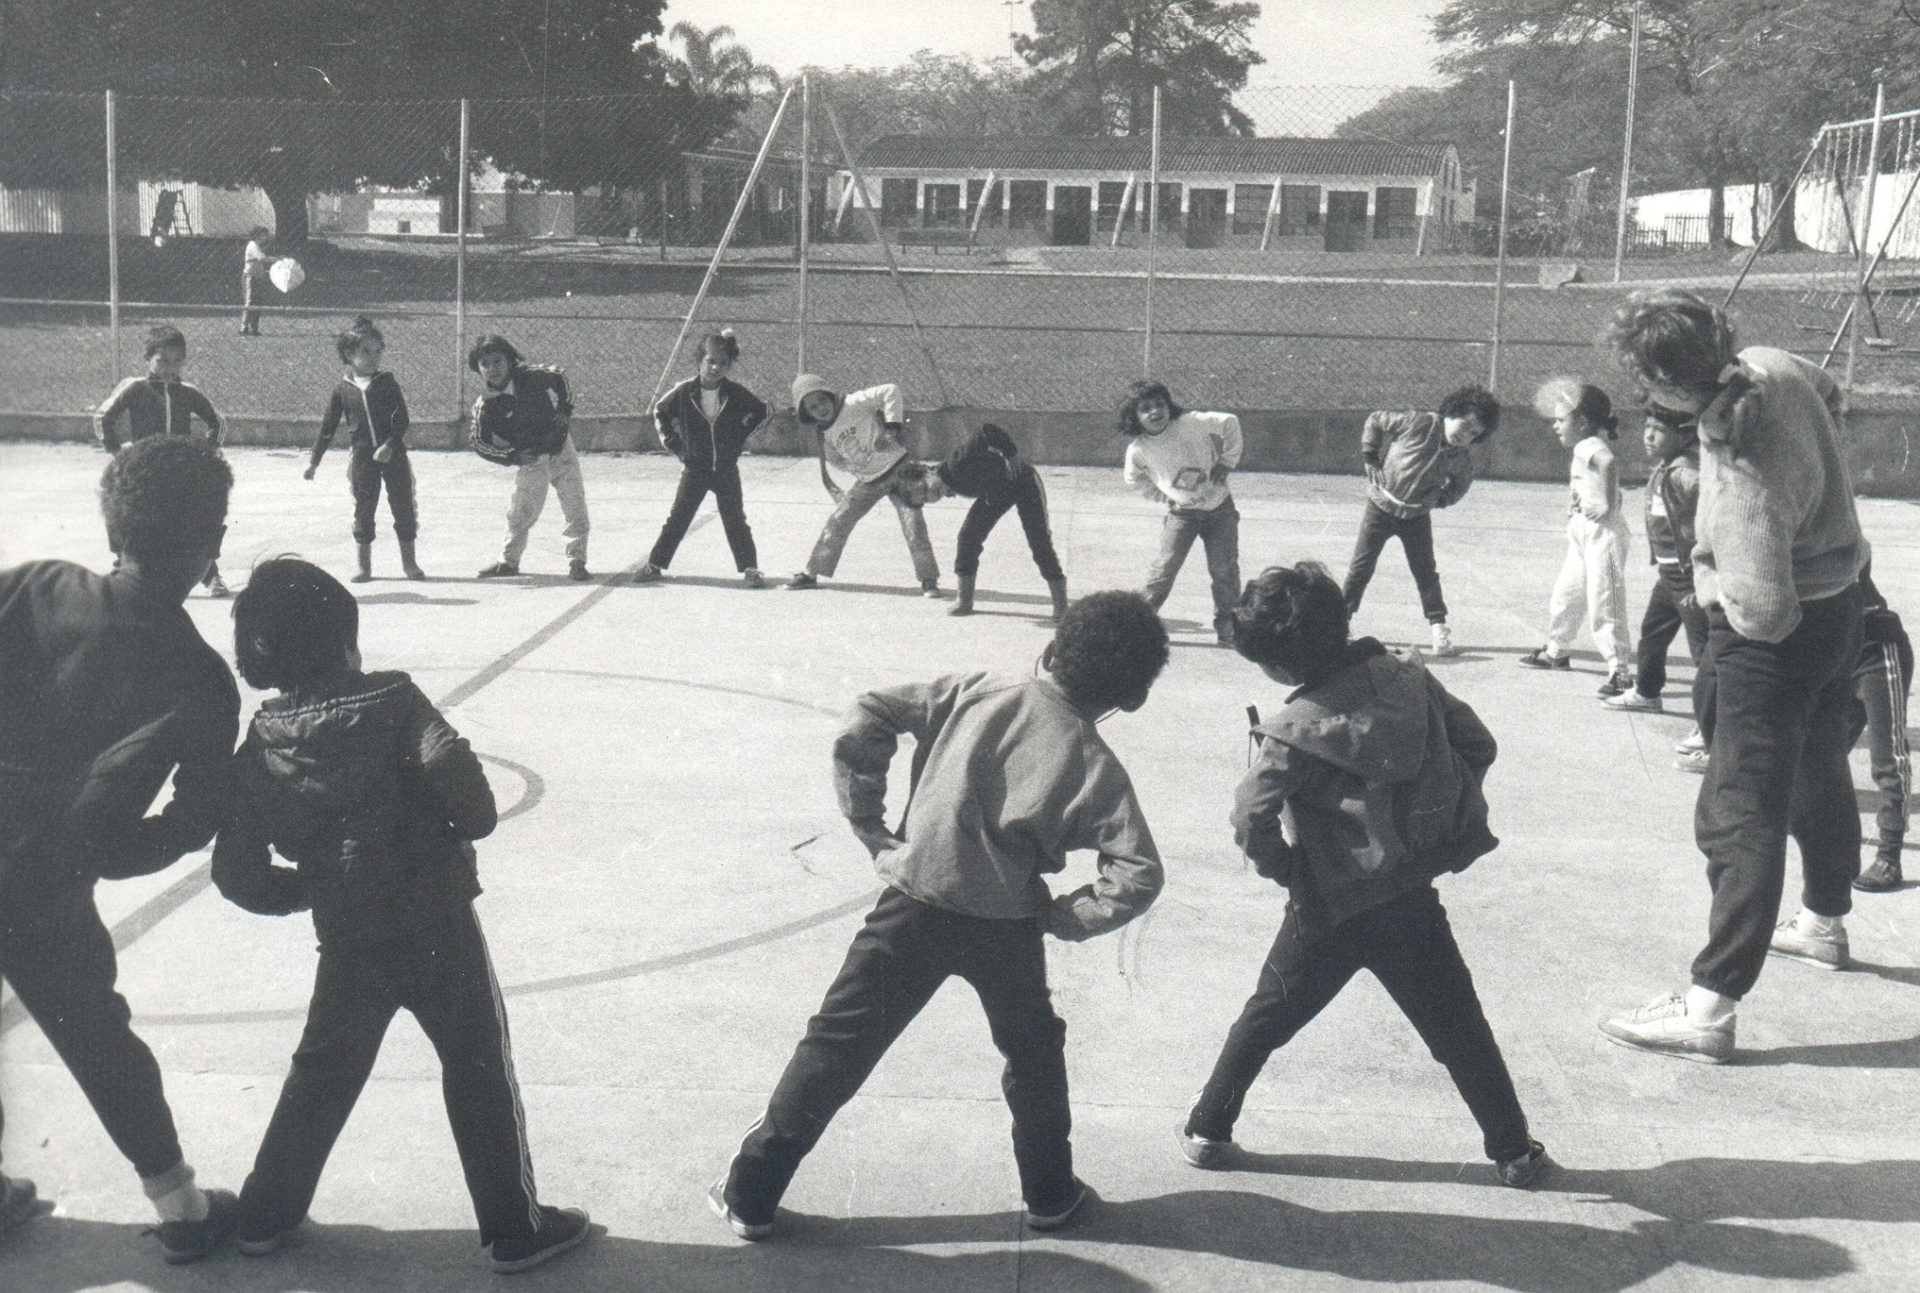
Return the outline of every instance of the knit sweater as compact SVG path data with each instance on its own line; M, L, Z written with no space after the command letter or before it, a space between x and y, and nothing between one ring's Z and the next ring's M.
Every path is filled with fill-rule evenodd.
M1162 886L1162 865L1126 772L1093 724L1050 678L1006 679L971 673L867 693L857 700L834 745L835 782L842 810L850 820L878 818L884 812L887 769L902 734L915 738L909 805L901 833L905 843L878 856L875 868L890 885L929 905L983 919L1040 919L1055 936L1078 941L1120 927L1150 906ZM1097 850L1099 879L1054 897L1042 877L1063 870L1067 852Z
M1243 436L1237 416L1230 413L1187 411L1174 420L1158 435L1137 434L1128 441L1123 472L1125 482L1152 501L1163 502L1177 511L1212 511L1230 500L1230 489L1219 476L1238 467L1243 453Z
M392 444L396 452L404 449L404 436L410 425L406 402L398 383L391 373L382 371L375 374L365 388L360 387L350 372L331 391L310 457L311 466L318 467L342 423L348 428L351 446L356 453L370 453L383 445Z
M1444 420L1433 412L1377 411L1368 416L1362 433L1362 459L1368 471L1368 499L1379 509L1401 519L1411 519L1458 502L1467 494L1473 480L1473 462L1468 448L1449 445L1444 435Z
M1702 606L1720 605L1736 633L1757 640L1780 643L1799 625L1800 603L1834 596L1853 584L1869 552L1858 523L1840 431L1845 406L1840 388L1824 370L1783 350L1754 346L1741 352L1730 381L1700 417L1702 456L1694 557L1696 585Z

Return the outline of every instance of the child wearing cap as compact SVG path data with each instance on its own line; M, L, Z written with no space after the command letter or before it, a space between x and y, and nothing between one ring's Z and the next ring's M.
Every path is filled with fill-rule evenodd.
M517 575L530 530L542 512L549 486L559 497L564 517L569 578L579 583L590 578L586 562L589 520L579 460L569 435L572 401L566 376L558 366L526 364L515 347L503 337L490 334L479 339L468 354L469 368L485 377L486 388L474 403L470 436L473 449L488 461L517 468L516 482L507 517L508 533L500 560L478 571L480 579Z

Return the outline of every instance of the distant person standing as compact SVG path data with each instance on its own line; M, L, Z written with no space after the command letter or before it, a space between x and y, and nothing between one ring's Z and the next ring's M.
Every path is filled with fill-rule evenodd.
M1184 410L1175 404L1167 387L1158 381L1139 381L1130 386L1119 413L1119 433L1129 438L1124 454L1123 476L1126 484L1151 501L1165 505L1159 549L1148 571L1143 593L1156 612L1166 603L1176 578L1196 539L1204 545L1214 609L1213 623L1220 646L1231 646L1232 613L1240 589L1238 554L1238 513L1227 481L1243 454L1243 436L1237 416L1229 413Z
M242 308L240 336L260 336L260 312L256 306L256 295L269 280L268 273L272 259L266 247L272 232L263 226L255 226L251 232L245 248L242 281Z
M569 434L573 404L565 373L556 366L524 363L517 349L503 337L491 334L481 337L468 354L469 369L483 376L486 387L473 405L471 443L476 452L489 461L516 469L516 481L507 516L508 532L500 560L479 571L480 578L517 576L531 528L542 512L549 487L558 495L564 516L568 578L578 583L590 579L586 559L590 523L579 460Z

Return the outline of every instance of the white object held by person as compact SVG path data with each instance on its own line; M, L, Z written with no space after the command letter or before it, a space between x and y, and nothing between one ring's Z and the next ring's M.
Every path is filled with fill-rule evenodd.
M268 276L273 285L284 294L290 294L304 282L306 277L304 270L297 260L290 257L284 257L274 261L269 268Z

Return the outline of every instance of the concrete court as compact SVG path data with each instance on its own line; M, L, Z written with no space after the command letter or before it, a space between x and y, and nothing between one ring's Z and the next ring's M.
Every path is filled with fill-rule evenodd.
M1775 960L1740 1014L1740 1063L1714 1070L1609 1046L1595 1020L1684 981L1708 904L1689 819L1698 780L1669 766L1686 712L1630 717L1600 710L1592 655L1569 676L1517 670L1512 657L1538 642L1562 545L1563 487L1483 482L1435 527L1462 657L1435 665L1503 742L1488 788L1503 848L1440 886L1537 1133L1564 1168L1533 1194L1497 1187L1466 1109L1383 992L1364 975L1269 1065L1240 1126L1242 1170L1202 1175L1178 1158L1172 1133L1252 982L1281 914L1282 895L1237 857L1224 817L1246 754L1244 705L1277 705L1281 690L1210 640L1204 568L1197 550L1168 607L1178 646L1147 708L1102 729L1131 771L1169 866L1167 893L1124 934L1051 950L1058 1005L1067 1022L1079 1169L1104 1200L1059 1238L1024 1235L994 1052L972 994L951 984L895 1048L795 1179L776 1241L742 1246L708 1214L702 1194L763 1102L877 886L868 861L836 814L827 757L837 715L859 689L961 669L1027 670L1046 639L1044 591L1011 516L987 546L981 615L962 622L915 595L903 545L884 506L857 530L838 580L811 594L740 589L709 504L664 587L610 578L641 559L667 507L676 468L662 456L588 458L595 585L563 581L557 503L541 519L520 580L480 584L469 576L495 554L509 481L475 456L418 454L426 585L386 578L360 589L367 665L409 669L484 754L507 820L481 847L483 917L509 1004L535 1162L546 1201L587 1206L606 1233L519 1283L524 1288L1198 1290L1414 1285L1562 1293L1781 1286L1903 1290L1920 1281L1920 944L1920 894L1863 895L1850 922L1855 968L1838 976ZM8 1003L0 1046L6 1170L34 1178L59 1208L0 1246L0 1290L454 1290L488 1282L439 1098L434 1057L411 1020L399 1019L295 1247L263 1260L229 1254L183 1269L160 1264L136 1182L35 1028ZM205 887L204 854L155 877L98 890L122 938L121 984L163 1066L183 1139L204 1183L237 1186L247 1171L299 1032L314 959L308 920L250 917ZM342 453L306 485L298 452L242 449L225 567L239 578L258 555L296 550L345 575L352 561ZM93 493L102 459L79 446L0 445L0 566L43 555L107 564ZM1154 545L1158 516L1108 469L1047 470L1057 537L1076 591L1137 584ZM1243 569L1311 556L1342 569L1361 505L1357 479L1240 475ZM828 507L809 460L748 459L746 496L769 574L798 568ZM1920 515L1911 503L1860 501L1893 605L1920 616ZM1389 550L1357 628L1405 643L1425 630L1398 549ZM188 609L222 654L231 653L227 606L195 596ZM950 562L963 501L928 512L943 564ZM1637 539L1629 593L1636 625L1650 576ZM384 522L376 569L398 566Z

